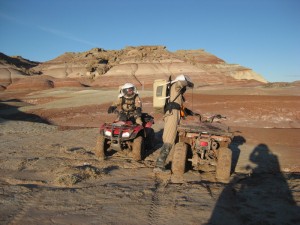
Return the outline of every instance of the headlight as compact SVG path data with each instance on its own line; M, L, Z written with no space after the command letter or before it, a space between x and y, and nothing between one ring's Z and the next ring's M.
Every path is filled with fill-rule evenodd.
M130 135L130 133L128 132L124 132L122 135L122 137L128 138Z
M107 131L107 130L103 133L107 136L111 136L111 131Z

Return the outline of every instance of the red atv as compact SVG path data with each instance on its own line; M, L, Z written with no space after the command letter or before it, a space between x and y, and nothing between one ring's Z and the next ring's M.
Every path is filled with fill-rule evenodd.
M142 159L145 153L145 149L150 149L153 147L155 135L152 125L154 124L154 118L146 113L142 113L141 117L143 124L141 125L134 123L131 119L121 120L117 120L112 123L105 123L101 125L99 135L97 139L97 145L96 143L95 153L98 158L102 160L106 158L108 151L113 150L117 151L128 150L132 151L132 156L134 160L138 161ZM118 111L114 113L119 113Z
M218 114L205 119L204 120L200 114L193 114L200 117L199 123L188 124L184 125L182 124L178 126L179 142L175 145L172 163L172 173L175 175L181 175L185 172L187 161L191 162L193 169L200 171L205 171L209 168L214 167L216 172L216 177L218 181L225 182L229 181L232 161L232 151L228 148L233 138L233 132L230 132L229 127L219 122L215 122L215 119L219 119L227 118ZM187 154L189 149L191 154Z

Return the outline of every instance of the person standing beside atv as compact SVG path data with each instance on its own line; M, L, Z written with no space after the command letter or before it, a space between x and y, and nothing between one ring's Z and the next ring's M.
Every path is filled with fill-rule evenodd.
M121 88L120 93L118 97L118 100L111 105L108 109L108 113L113 113L119 105L120 107L121 105L121 111L120 111L118 120L124 121L129 120L131 120L136 123L142 125L142 118L141 120L142 112L142 103L140 97L138 96L138 92L135 86L131 83L125 83Z
M154 172L165 171L165 162L170 151L172 147L175 142L177 135L177 127L180 121L181 117L180 111L183 107L183 103L185 100L183 95L188 87L193 88L194 85L191 80L187 75L178 75L174 81L171 81L170 93L169 94L170 97L164 108L164 122L165 122L163 134L163 145L160 150L160 154L156 161L156 166L155 164Z

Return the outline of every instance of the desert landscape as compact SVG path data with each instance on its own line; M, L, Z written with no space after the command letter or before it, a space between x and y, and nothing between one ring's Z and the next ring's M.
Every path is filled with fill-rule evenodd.
M299 162L300 94L300 82L286 83L270 83L250 69L237 65L229 65L222 60L202 50L171 53L161 46L127 48L120 51L106 51L102 49L96 49L83 53L69 53L44 63L33 62L17 57L1 56L0 79L1 83L0 100L0 201L0 224L204 224L300 224L300 166ZM195 83L195 88L186 92L186 107L207 116L218 114L226 115L226 120L220 122L227 124L234 135L230 148L233 154L232 171L229 183L218 182L215 178L215 170L197 172L189 168L180 180L174 179L170 170L164 173L153 173L154 164L162 144L161 138L164 124L162 115L153 109L153 97L152 84L154 79L173 77L182 73L189 75ZM110 155L106 160L99 160L94 153L100 125L105 122L112 122L117 115L107 113L108 106L117 98L119 86L129 81L136 85L143 103L143 110L154 117L155 144L153 149L147 149L145 157L139 162L133 160L130 152L120 151ZM198 123L197 118L189 117L181 121L183 124ZM171 155L168 159L171 164Z

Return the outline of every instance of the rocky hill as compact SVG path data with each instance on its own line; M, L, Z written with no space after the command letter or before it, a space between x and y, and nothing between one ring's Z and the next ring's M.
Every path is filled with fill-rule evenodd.
M95 48L85 52L68 52L63 54L52 60L41 63L29 61L19 57L17 58L9 57L3 54L0 55L0 85L5 88L18 82L27 83L30 79L19 81L26 75L31 77L37 75L47 83L51 80L53 87L58 81L62 85L66 85L76 81L86 85L103 87L118 86L125 82L131 82L140 85L148 86L152 85L154 79L167 78L171 75L174 77L180 74L188 74L193 80L197 87L211 85L254 84L268 83L263 77L252 70L236 64L228 64L223 60L201 49L197 50L180 50L173 52L168 51L165 46L138 46L136 47L129 47L119 50L105 50L101 48Z
M39 62L35 62L25 59L20 56L12 56L10 57L0 52L0 90L4 89L9 85L15 80L20 79L32 74L32 71L29 69L36 66L40 63Z

